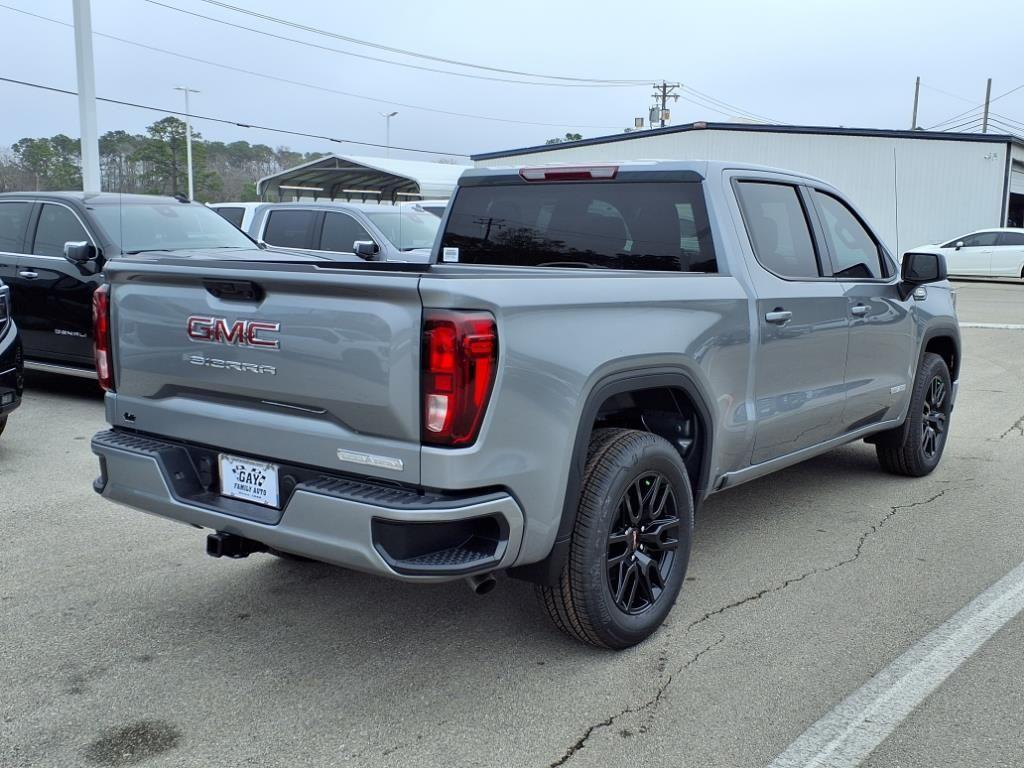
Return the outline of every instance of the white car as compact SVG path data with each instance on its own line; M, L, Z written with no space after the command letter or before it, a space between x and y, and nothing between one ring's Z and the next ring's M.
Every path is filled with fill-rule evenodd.
M943 244L922 246L911 250L919 252L941 253L945 255L949 275L1024 278L1024 228L1001 228L981 230L955 238Z

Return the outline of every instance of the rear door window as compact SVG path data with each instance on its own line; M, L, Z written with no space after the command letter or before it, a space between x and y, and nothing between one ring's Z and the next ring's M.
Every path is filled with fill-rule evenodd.
M27 202L0 202L0 251L11 253L20 253L24 251L24 242L25 234L31 209L31 204Z
M64 206L44 203L37 225L32 253L41 256L62 257L64 252L64 245L68 242L91 242L91 240L77 217L73 212Z
M836 277L847 279L881 279L888 276L879 244L847 205L833 196L815 189L813 195L821 217L821 221L832 259Z
M744 220L756 259L764 268L778 276L789 279L805 279L821 277L821 273L806 213L796 187L788 184L743 181L736 184Z
M321 250L344 253L355 253L354 241L373 241L373 239L362 225L354 218L348 214L328 212L324 221L320 246Z
M310 210L273 210L269 212L263 235L264 242L281 247L307 249L315 249L319 246L314 242L314 233L318 212Z
M459 263L536 267L547 266L715 273L717 266L701 183L693 182L581 182L468 186L460 188L452 204L441 246L457 250Z
M238 207L218 207L214 209L218 214L241 230L245 209Z
M1024 246L1024 232L1003 232L998 234L996 245L1000 246L1019 247L1017 248Z

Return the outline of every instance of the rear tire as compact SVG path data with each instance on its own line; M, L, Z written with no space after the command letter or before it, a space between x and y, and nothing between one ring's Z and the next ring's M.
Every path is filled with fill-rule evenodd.
M0 435L2 435L6 426L8 418L7 416L2 416L0 419Z
M596 429L590 443L569 553L556 586L537 586L537 596L554 624L567 635L595 646L618 649L638 644L658 629L672 609L684 579L690 551L693 522L693 500L689 480L681 456L667 440L649 433L624 429Z
M941 459L948 435L952 392L950 372L945 362L938 354L925 353L916 374L908 415L905 422L901 427L876 436L876 452L882 468L889 473L912 477L925 476L933 471Z

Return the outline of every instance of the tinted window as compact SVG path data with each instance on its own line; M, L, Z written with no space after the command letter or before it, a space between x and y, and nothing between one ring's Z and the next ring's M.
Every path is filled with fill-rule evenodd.
M327 213L324 222L320 248L322 250L345 253L354 253L354 242L358 240L365 241L372 241L373 239L362 225L351 216L341 213Z
M1024 246L1024 232L1004 232L999 234L996 244L1000 246Z
M30 211L30 204L26 202L0 202L0 251L19 253L23 251L23 242Z
M852 279L884 278L888 275L882 261L881 251L877 243L845 203L830 195L815 190L814 196L821 215L826 239L830 250L836 277Z
M57 205L44 204L38 222L32 252L37 255L62 257L65 243L74 242L91 241L75 214L65 207Z
M465 263L522 266L575 266L638 270L717 272L717 267L700 183L649 182L586 183L588 182L494 185L460 188L452 205L441 247L458 248L458 261Z
M245 210L244 208L232 207L219 207L214 209L218 214L238 228L241 228Z
M983 232L964 237L961 239L963 243L963 247L990 247L995 245L997 241L999 233L993 232ZM961 241L954 241L953 246L955 247L956 243Z
M315 248L313 241L313 230L317 211L308 211L272 210L269 215L262 239L269 244L285 247L296 248Z
M790 185L754 182L742 182L737 185L745 222L748 230L755 255L760 264L770 271L780 276L795 279L820 277L817 259L806 216L796 188Z

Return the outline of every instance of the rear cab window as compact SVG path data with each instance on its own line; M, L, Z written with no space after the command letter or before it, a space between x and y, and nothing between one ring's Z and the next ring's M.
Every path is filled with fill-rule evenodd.
M442 260L470 264L527 267L570 267L712 273L718 270L701 182L599 181L524 183L517 180L507 183L460 187L453 203L441 241Z
M267 244L288 248L315 249L319 248L319 243L314 241L314 231L318 215L318 211L308 210L270 210L262 237Z
M0 252L17 253L23 253L25 236L31 210L31 203L25 202L10 202L0 201Z
M762 267L779 277L792 280L816 279L822 276L807 214L796 186L784 183L753 181L738 181L736 185L737 195L755 258Z

